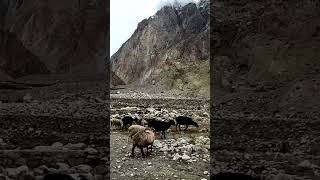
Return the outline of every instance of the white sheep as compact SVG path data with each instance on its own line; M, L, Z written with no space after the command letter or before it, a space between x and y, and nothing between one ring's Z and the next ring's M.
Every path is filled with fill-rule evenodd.
M118 119L112 118L111 121L111 126L116 126L121 128L122 126L122 121Z

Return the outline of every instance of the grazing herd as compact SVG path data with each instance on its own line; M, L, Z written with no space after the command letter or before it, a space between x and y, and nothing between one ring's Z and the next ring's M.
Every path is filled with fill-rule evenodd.
M122 120L116 119L111 119L111 125L119 127L123 130L128 130L129 133L128 138L128 144L130 138L133 143L131 157L133 157L135 148L138 147L141 151L142 157L147 157L149 154L149 148L152 152L153 143L156 138L156 132L160 132L160 139L166 138L165 132L172 126L176 126L176 131L179 126L179 130L181 131L180 125L185 125L185 131L187 130L189 125L194 126L198 128L199 127L198 123L192 120L192 118L184 116L180 116L176 117L175 122L174 120L164 121L159 120L155 118L138 120L138 118L134 118L130 116L123 116ZM146 156L145 154L143 148L147 149Z

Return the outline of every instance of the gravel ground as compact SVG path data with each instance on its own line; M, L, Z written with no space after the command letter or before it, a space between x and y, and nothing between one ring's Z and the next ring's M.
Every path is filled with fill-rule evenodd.
M137 116L137 112L143 112L140 118L152 117L173 118L178 115L189 115L200 124L200 128L191 127L187 133L183 132L176 132L174 127L166 134L167 139L162 139L158 136L155 142L154 150L150 156L146 158L141 157L140 149L136 148L134 158L129 157L133 143L127 141L127 131L122 131L113 126L111 133L111 179L185 179L200 180L209 179L209 170L210 166L209 151L209 147L202 154L195 151L197 145L189 144L179 144L180 140L185 141L191 138L196 139L204 138L209 146L209 135L208 129L209 127L208 99L202 98L189 98L181 93L176 91L162 93L148 89L138 89L131 88L127 89L122 89L111 91L111 118L121 119L122 116L127 115ZM187 149L191 146L192 152L186 153ZM173 150L182 148L178 153Z
M177 179L196 179L194 180L209 179L208 175L209 167L209 162L202 161L200 160L195 163L192 163L181 160L174 160L163 153L158 151L160 149L155 149L150 156L146 158L142 158L140 151L136 148L135 158L128 157L129 153L130 155L132 145L127 143L127 133L123 132L115 131L111 133L111 179ZM181 135L181 137L185 136L187 135Z

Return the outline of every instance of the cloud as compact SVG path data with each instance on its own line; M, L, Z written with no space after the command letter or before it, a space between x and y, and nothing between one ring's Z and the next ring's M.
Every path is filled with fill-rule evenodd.
M183 6L187 4L193 2L193 3L197 3L200 1L198 0L159 0L156 6L155 5L155 9L159 10L160 9L165 6L175 6L179 5Z

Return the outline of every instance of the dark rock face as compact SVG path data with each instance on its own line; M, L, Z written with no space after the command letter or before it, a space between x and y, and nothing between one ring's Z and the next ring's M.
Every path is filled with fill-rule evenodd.
M209 77L209 67L204 65L209 63L209 53L208 10L208 1L203 1L206 2L200 7L192 3L180 8L166 6L161 9L153 16L139 23L136 30L129 40L123 44L121 48L111 57L112 69L119 78L123 80L126 84L143 85L157 84L172 87L196 89L207 88L209 85L208 81ZM206 79L208 80L200 85L193 83L200 79ZM183 82L188 80L188 83ZM203 66L208 68L202 68Z
M9 77L15 78L34 73L34 74L49 73L49 71L44 64L40 61L38 57L33 54L27 49L22 45L21 41L17 38L15 34L6 32L0 31L0 62L1 64L0 68L2 72L0 76L7 80L11 78Z
M28 0L24 1L16 0L10 1L0 0L0 30L12 33L21 41L23 46L31 52L44 64L51 73L58 73L81 72L81 73L94 72L100 73L105 71L106 50L108 26L107 25L107 9L105 1L85 0L72 0L68 1L54 0L38 0L34 1Z
M244 94L251 97L250 93L259 94L264 94L265 97L257 98L262 108L268 111L273 110L316 111L320 108L317 104L319 104L319 77L320 61L316 60L320 57L320 35L319 31L320 17L320 8L319 3L311 1L302 2L300 1L292 1L288 2L284 1L271 2L267 1L253 2L248 3L244 1L217 1L211 4L212 12L211 20L213 25L211 31L212 43L213 45L211 51L214 55L212 66L212 83L213 95L218 95L217 98L223 93L230 95L240 93L239 98L245 98ZM235 103L233 107L245 107ZM258 107L251 104L250 107Z

